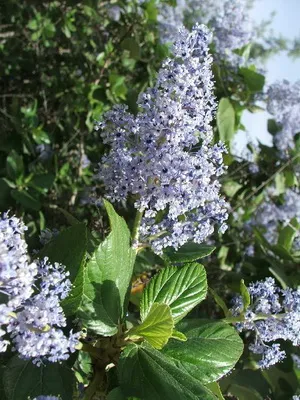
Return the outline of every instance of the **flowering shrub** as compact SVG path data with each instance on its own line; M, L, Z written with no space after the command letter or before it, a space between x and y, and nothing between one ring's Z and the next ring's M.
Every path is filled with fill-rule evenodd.
M0 36L4 94L0 99L0 116L4 134L0 139L0 400L127 400L295 399L299 398L300 338L299 155L299 84L286 82L266 85L260 59L267 52L258 41L257 29L249 17L249 3L243 0L196 1L120 0L74 3L53 1L39 4L5 4ZM234 137L237 131L246 129L241 122L243 111L257 112L266 108L271 115L267 125L275 146L248 143L246 155L235 155Z

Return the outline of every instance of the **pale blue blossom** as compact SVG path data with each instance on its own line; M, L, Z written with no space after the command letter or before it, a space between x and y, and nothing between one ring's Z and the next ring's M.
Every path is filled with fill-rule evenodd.
M221 232L226 229L227 205L219 195L220 185L218 178L224 171L222 156L226 149L223 144L212 144L213 136L211 123L214 117L216 106L211 66L212 60L208 52L209 32L205 27L196 25L191 33L182 27L173 46L174 58L165 61L158 74L156 85L139 96L138 104L141 110L136 116L129 114L125 107L118 106L106 114L103 122L98 125L104 142L110 145L110 153L103 157L98 176L104 182L109 198L115 201L122 201L131 196L137 209L144 213L141 229L142 240L151 240L153 249L159 254L167 245L177 248L190 240L201 243L213 232L216 224L220 225Z
M0 308L0 351L4 352L12 344L12 350L16 351L21 358L30 359L38 366L46 360L53 362L67 359L72 351L74 353L80 334L71 332L68 337L60 329L66 326L66 319L60 304L61 300L66 298L71 288L71 283L68 278L69 273L65 269L65 267L57 263L50 264L47 258L34 262L30 262L26 243L23 237L26 226L17 218L4 214L0 220L0 289L2 294Z
M295 147L295 143L294 139L296 134L300 133L300 81L293 84L286 80L281 81L283 82L277 82L269 86L267 93L267 109L269 113L273 115L275 120L279 126L279 131L274 136L274 143L280 153L281 157L285 157L288 156L288 152Z
M280 344L275 341L280 340L290 341L295 346L299 346L300 342L300 290L295 290L288 288L284 290L280 289L275 283L274 278L266 278L265 280L250 284L248 288L251 299L251 303L244 313L242 298L240 297L235 298L231 311L234 316L243 315L243 320L235 325L239 331L252 331L255 336L255 340L249 347L250 351L261 356L258 366L262 368L268 368L284 359L286 355L284 351L280 349Z

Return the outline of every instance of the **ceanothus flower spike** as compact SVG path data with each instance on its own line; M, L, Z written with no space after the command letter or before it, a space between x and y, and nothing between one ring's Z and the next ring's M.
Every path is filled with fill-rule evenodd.
M261 356L258 366L264 369L276 364L284 359L286 355L284 351L280 349L280 344L275 340L289 340L295 346L300 346L300 289L296 290L288 288L283 290L276 286L274 278L269 277L264 280L250 284L248 288L251 299L251 303L244 314L244 320L236 324L238 331L252 331L255 335L255 341L248 347L252 352ZM243 309L241 297L234 298L234 306L231 310L232 314L236 316L241 315Z
M174 58L167 59L159 71L155 87L147 90L139 96L138 105L141 111L135 116L128 113L126 107L118 106L106 114L103 121L98 125L104 142L110 145L110 153L102 158L98 176L105 184L109 198L114 201L124 201L130 194L135 200L135 208L144 214L141 229L141 240L150 240L155 253L161 253L165 247L171 246L177 249L188 241L203 242L214 230L215 223L219 225L221 231L226 230L227 204L220 196L220 185L218 178L224 171L222 155L226 150L222 143L212 145L213 135L211 124L216 110L216 102L213 92L214 86L211 68L212 60L208 50L210 34L205 26L196 25L191 32L181 27L179 31L173 47Z
M0 222L0 289L3 294L4 301L0 306L0 352L4 352L10 344L9 338L13 344L13 350L18 352L20 357L26 359L31 359L35 364L40 365L46 360L53 362L64 360L68 358L71 352L75 352L81 332L76 333L70 332L69 336L65 335L61 328L66 326L66 319L60 303L68 294L71 288L71 283L68 278L69 273L65 269L65 267L57 263L50 264L47 258L31 263L27 251L27 245L23 237L26 226L17 218L4 214Z
M294 136L300 132L300 81L293 84L286 80L281 81L283 82L277 82L269 86L267 93L267 109L269 113L273 115L277 123L280 127L280 130L274 135L274 143L282 158L286 157L289 150L295 148Z

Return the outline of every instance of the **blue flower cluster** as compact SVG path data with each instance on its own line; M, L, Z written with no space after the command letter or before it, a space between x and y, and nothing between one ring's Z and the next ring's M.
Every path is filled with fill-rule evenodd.
M32 359L33 363L39 365L46 359L52 362L60 361L69 357L69 352L74 352L80 333L71 333L67 338L60 328L66 326L66 319L59 302L68 295L72 284L67 278L68 274L63 266L57 263L51 265L47 258L30 263L26 243L23 238L23 234L26 228L22 222L16 217L10 217L6 212L0 220L0 289L2 294L0 308L0 351L4 352L10 343L8 336L13 344L13 350L17 351L20 357L26 359Z
M300 346L300 290L293 290L289 288L283 290L276 286L274 279L270 277L264 280L250 284L248 289L251 297L251 304L244 313L244 321L235 325L239 331L248 330L253 331L255 335L255 341L248 347L252 352L261 356L261 358L258 364L260 368L267 368L279 362L285 358L285 351L281 350L280 344L274 342L279 339L291 341L294 346ZM234 305L231 311L236 316L243 314L243 306L241 297L234 298Z
M244 59L236 54L234 50L242 48L250 42L254 35L253 28L249 18L249 4L248 0L226 0L216 1L208 0L204 1L194 0L178 0L175 8L166 4L159 5L159 14L158 18L159 24L161 41L164 43L171 42L179 27L184 21L184 16L189 21L207 24L212 29L213 33L212 41L215 47L218 61L227 61L231 66L237 67L245 63Z
M227 150L222 143L213 145L213 134L211 125L216 107L211 67L212 59L208 52L210 35L206 27L197 25L190 32L183 28L179 32L173 48L174 58L167 59L159 71L155 87L147 90L139 98L138 105L141 111L135 116L127 112L126 107L118 106L106 114L103 121L98 125L104 142L110 145L110 153L103 157L98 176L105 184L109 197L114 201L124 201L129 194L135 199L135 207L144 214L141 230L142 239L152 238L152 246L155 252L159 253L169 245L176 249L190 240L201 243L213 232L215 224L220 224L222 233L226 228L227 204L219 195L220 185L218 178L224 171L222 154Z
M276 195L276 190L273 188L269 188L265 201L259 206L251 223L251 226L261 226L264 231L264 236L270 244L277 244L279 225L284 226L290 225L291 219L296 219L300 225L300 196L299 189L295 188L287 189L283 197L281 204L274 201L274 197L278 199ZM300 237L300 232L294 228L296 235L296 239ZM294 243L298 243L297 239Z
M166 3L160 3L158 6L159 12L157 18L159 25L159 35L161 43L172 43L178 32L178 27L183 25L184 21L184 16L188 10L188 4L186 0L176 0L176 6L172 6Z
M279 151L282 157L286 157L289 150L295 147L294 137L300 130L300 81L293 84L286 80L281 81L283 82L277 82L269 86L267 93L267 109L269 113L273 115L276 121L279 125L281 129L274 137L274 144Z
M248 0L225 0L222 5L219 12L212 18L211 23L214 31L214 42L218 56L218 58L228 61L233 66L238 66L244 63L244 61L241 57L234 53L234 50L239 49L250 43L250 42L253 37L253 30L249 20L247 4L248 4Z

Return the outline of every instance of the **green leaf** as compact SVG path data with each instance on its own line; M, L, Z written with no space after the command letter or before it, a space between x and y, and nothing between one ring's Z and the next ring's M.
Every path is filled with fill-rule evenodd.
M278 125L274 119L268 119L267 126L268 132L273 135L277 134L282 128Z
M169 306L165 304L154 303L146 317L141 324L137 326L130 330L129 336L139 336L145 338L154 348L161 349L164 347L172 335L174 326L174 322L172 316L171 311Z
M43 174L35 175L31 181L30 184L39 188L45 189L46 190L50 189L53 184L56 176L50 173L48 174Z
M277 259L273 260L270 260L271 264L272 265L268 268L270 273L277 279L283 289L285 289L288 287L293 285L293 283L289 277L286 274L283 268L281 268L281 264L278 264L278 263Z
M217 303L224 313L224 314L226 317L230 315L230 312L226 304L222 298L216 293L216 291L211 288L209 288L209 290L215 301Z
M283 367L289 361L284 359L284 362L273 367L262 371L263 376L271 386L273 392L281 399L287 399L291 398L297 389L298 385L299 385L297 377L294 370L292 369L285 371Z
M211 254L215 250L215 246L204 245L191 242L188 242L176 251L173 247L169 247L165 249L164 254L168 257L171 262L175 262L179 263L184 262L192 262L207 256Z
M147 286L143 293L140 310L142 320L144 320L152 307L153 303L164 303L170 306L173 318L175 323L180 320L207 296L207 286L206 273L204 268L201 264L195 263L185 265L184 267L169 267L165 268L154 277Z
M69 278L73 282L78 272L81 265L85 259L86 255L87 239L87 230L84 223L80 223L70 227L62 231L48 243L44 247L39 254L39 258L48 257L51 263L57 262L65 265L70 274Z
M15 189L11 191L11 196L26 209L37 211L41 210L41 203L27 192L28 191Z
M36 19L32 19L28 22L27 26L29 29L34 30L38 29L38 21Z
M237 398L240 400L250 400L248 399L255 400L264 400L264 399L257 391L252 388L243 386L238 384L239 383L234 383L234 384L230 386L230 393L234 396L238 396L233 398Z
M218 399L219 400L225 400L224 396L223 395L219 385L218 382L214 382L207 384L208 389L210 390L215 394Z
M270 386L266 380L263 376L260 370L254 371L250 369L245 369L243 370L237 370L220 381L221 388L224 393L230 393L235 396L240 400L265 400L270 397L271 391ZM271 370L275 367L273 367L269 370Z
M204 384L216 381L229 372L235 365L241 356L243 351L243 342L234 328L225 323L221 322L205 321L198 319L187 319L179 324L177 328L185 334L187 338L187 342L180 342L172 340L163 348L162 352L173 360L180 369L186 372L195 378L200 380Z
M243 67L239 69L240 74L242 75L247 86L250 92L258 92L262 91L263 88L265 83L265 76L256 72L251 69Z
M122 41L121 46L124 50L128 50L130 55L130 58L136 59L136 60L140 58L140 46L134 38L126 38Z
M107 400L127 400L127 397L123 394L122 390L118 387L116 388L115 388L110 392L109 393L107 397Z
M220 139L221 140L228 144L230 143L234 135L235 131L235 111L229 99L227 98L222 98L220 101L217 113L217 125L219 133Z
M23 160L22 156L18 155L18 153L14 150L12 150L7 157L6 162L6 168L8 177L14 181L23 176L24 172L24 167Z
M58 262L66 266L67 270L71 273L69 277L73 285L70 294L62 303L66 315L71 315L75 313L80 305L82 288L82 283L79 278L83 278L82 274L86 257L87 245L87 230L85 224L79 223L66 229L61 232L48 243L42 250L39 255L39 258L48 257L51 263Z
M145 343L141 347L134 344L127 346L123 352L119 361L118 369L120 386L124 394L128 396L135 396L147 400L172 400L176 399L185 400L215 400L215 398L198 380L192 377L185 371L176 365L163 354Z
M245 311L249 306L251 302L250 294L246 285L245 284L243 278L240 282L240 292L242 297L243 303L243 310Z
M7 207L7 203L8 205L11 200L10 195L10 188L5 179L1 178L0 179L0 211L5 210L6 212Z
M275 254L284 260L291 261L293 261L293 258L287 249L281 245L277 244L277 245L270 246L270 248L273 252Z
M280 231L277 244L282 246L283 247L288 251L290 251L292 247L295 238L299 230L300 226L298 222L297 218L293 218L290 222L289 225L286 226Z
M282 173L277 173L275 177L275 182L276 190L278 194L282 194L285 193L286 189L285 182L285 175Z
M185 335L181 332L178 331L174 329L172 333L172 334L171 338L181 341L186 341L187 339Z
M127 309L128 299L135 258L135 252L130 246L130 232L124 220L114 210L112 206L109 202L105 201L105 206L110 220L111 232L104 242L100 244L84 268L79 273L77 284L80 289L80 303L78 314L86 327L101 335L108 336L115 334L119 323L125 317Z
M63 400L73 400L73 388L75 384L74 375L71 369L64 364L52 363L45 365L43 364L39 367L33 365L32 361L27 361L20 359L17 355L10 360L4 373L3 380L6 395L8 400L23 400L36 397L40 395L52 395L56 396L60 395Z

